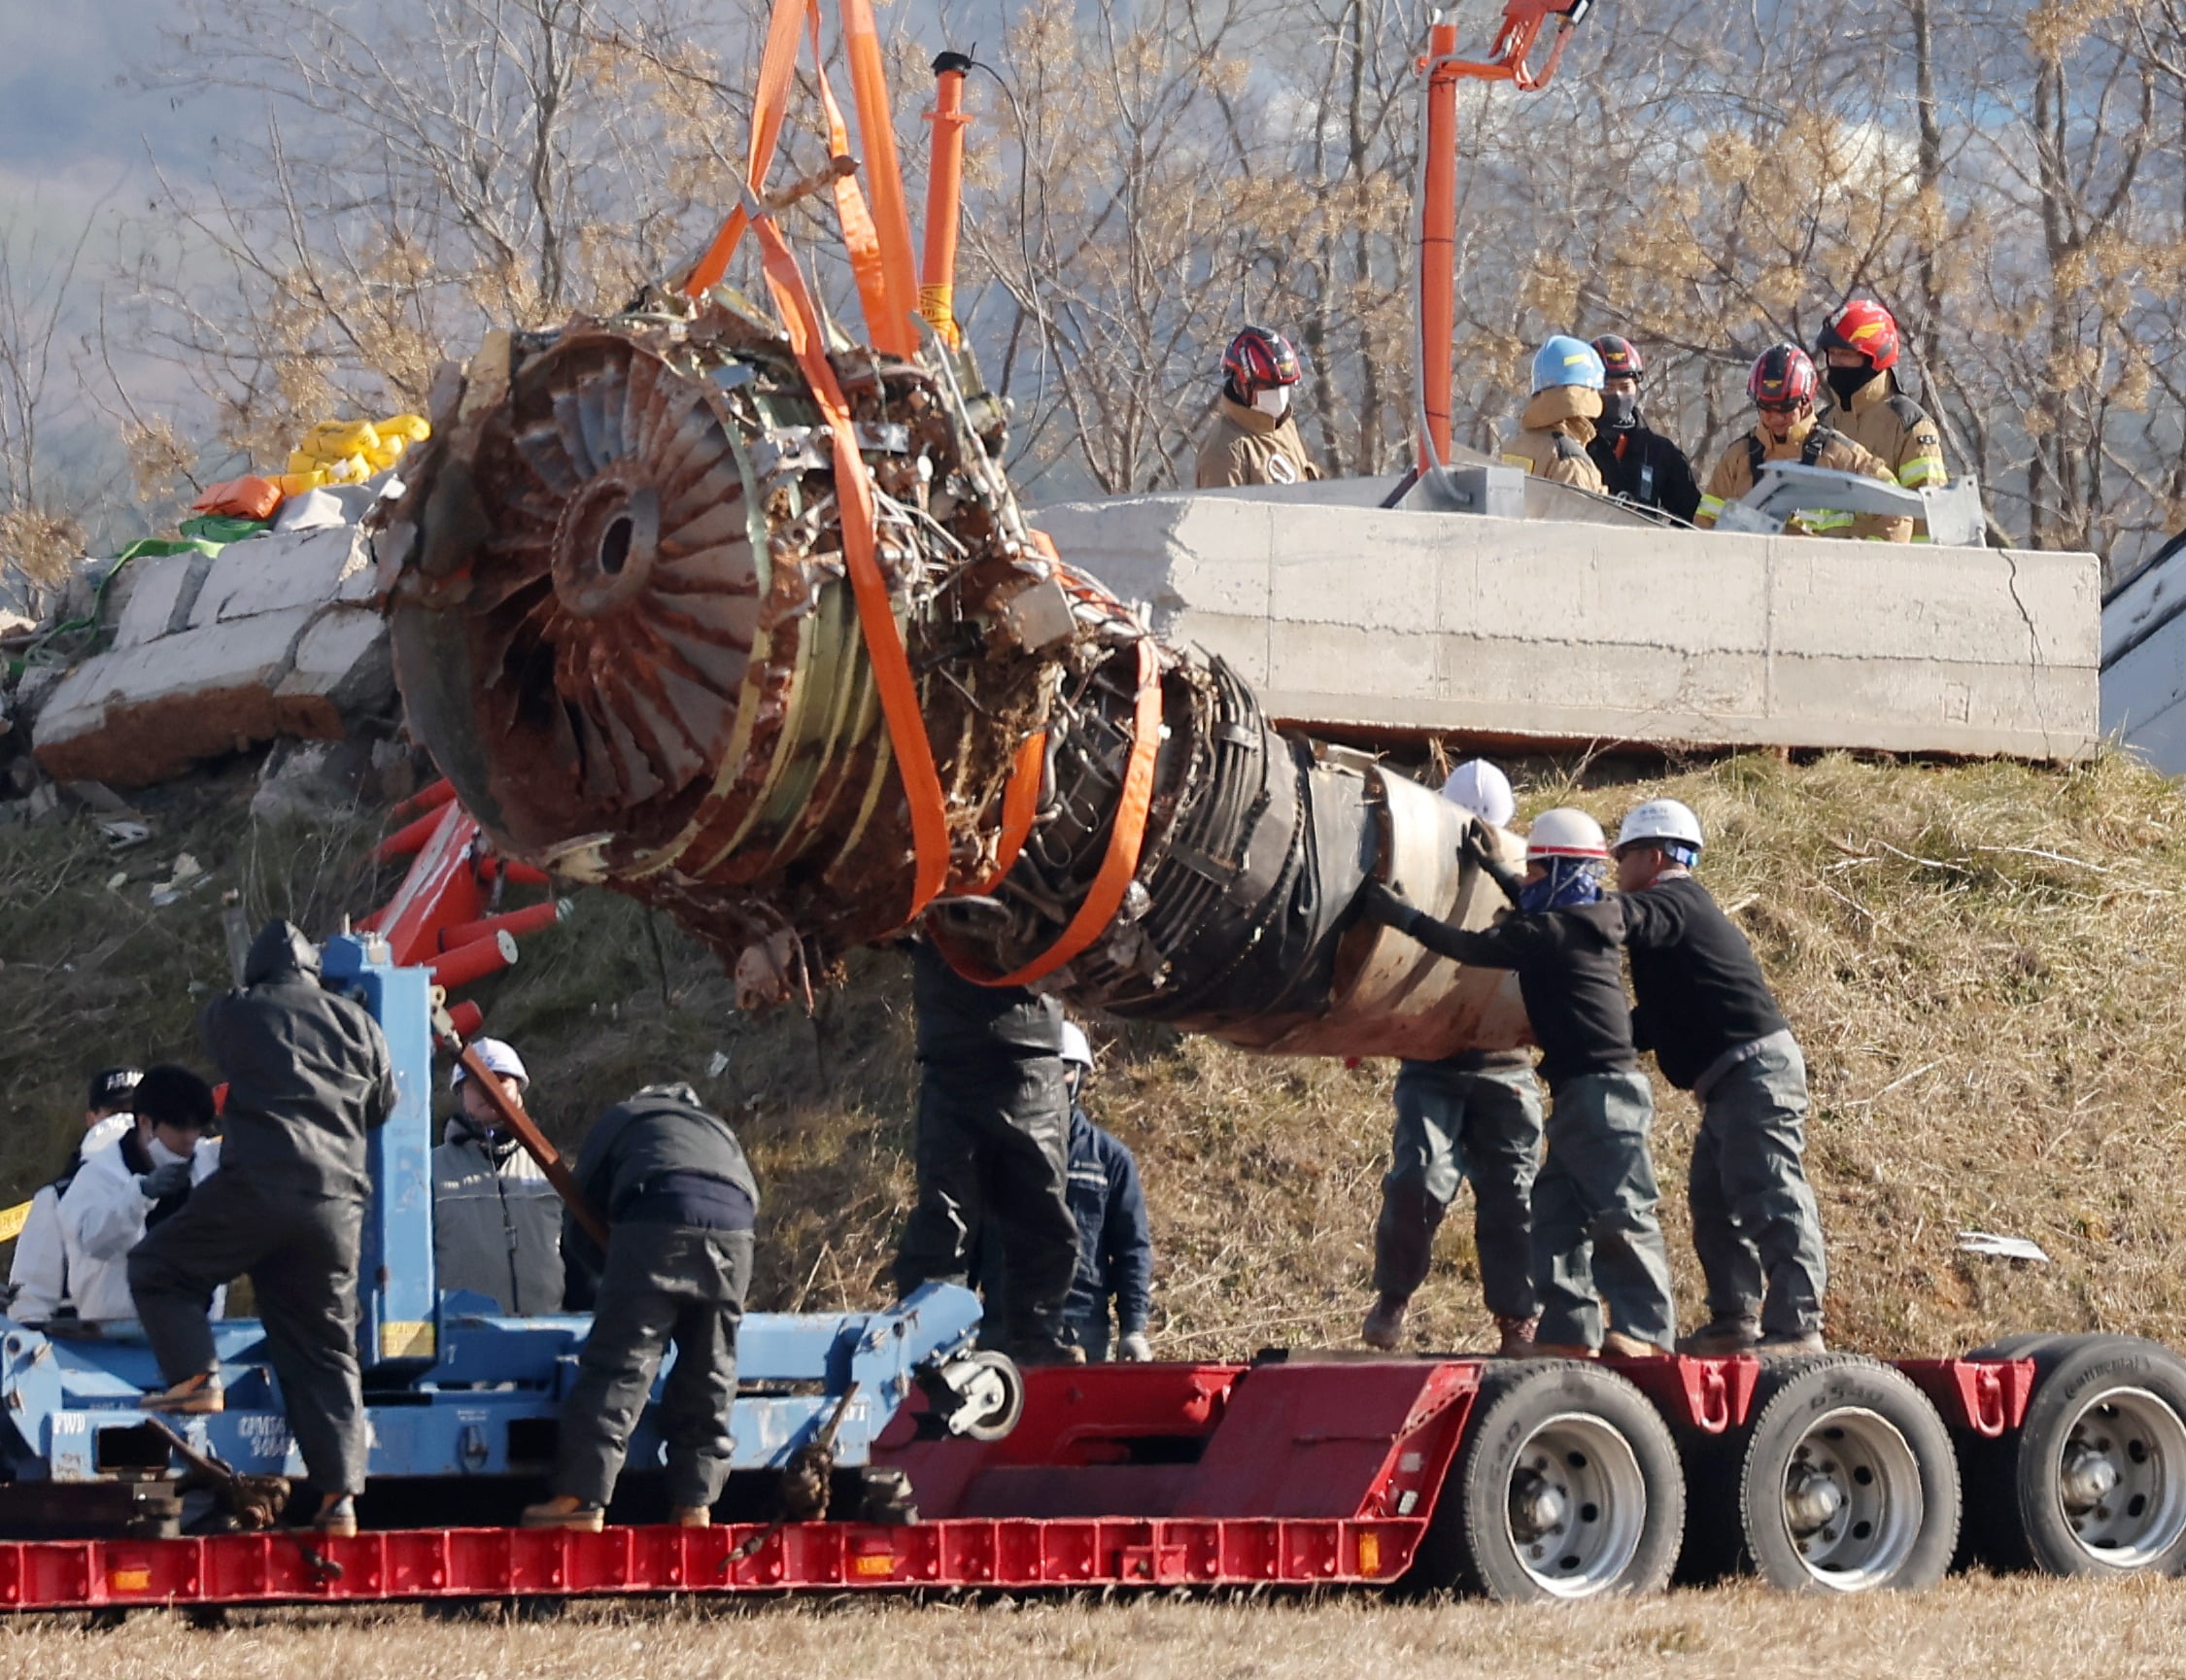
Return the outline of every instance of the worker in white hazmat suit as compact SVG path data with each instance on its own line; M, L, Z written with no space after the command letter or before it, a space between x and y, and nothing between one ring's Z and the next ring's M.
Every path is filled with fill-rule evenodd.
M78 1319L90 1321L132 1320L136 1314L127 1280L126 1256L152 1228L185 1207L195 1185L219 1168L220 1150L213 1092L205 1080L185 1067L160 1064L146 1071L136 1092L134 1124L88 1152L56 1209ZM218 1291L211 1316L222 1314Z

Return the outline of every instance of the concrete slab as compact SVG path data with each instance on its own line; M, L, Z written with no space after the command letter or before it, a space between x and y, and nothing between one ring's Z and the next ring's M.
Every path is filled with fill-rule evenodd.
M188 621L192 629L297 607L317 607L336 599L346 580L370 571L368 551L358 529L347 527L256 537L224 547L216 558Z
M134 648L109 650L77 667L51 695L37 717L34 753L41 768L58 780L98 780L117 786L142 786L169 778L198 760L256 744L281 733L274 692L291 664L293 650L313 613L306 606L233 623L194 629Z
M200 552L143 557L130 563L126 575L132 578L131 588L116 621L113 645L119 649L138 646L187 627L190 611L213 564L213 558Z
M393 671L388 650L386 620L368 608L338 606L325 611L307 628L296 643L291 664L275 692L276 715L283 733L312 738L334 739L345 733L344 717L386 709L393 700Z
M1277 718L1342 735L1432 734L1557 746L1615 741L1847 748L2072 760L2099 740L2100 563L2090 555L1917 547L1686 531L1623 523L1507 519L1363 506L1335 486L1322 503L1302 486L1278 497L1178 494L1052 505L1032 515L1066 556L1126 598L1147 602L1158 625L1224 656Z

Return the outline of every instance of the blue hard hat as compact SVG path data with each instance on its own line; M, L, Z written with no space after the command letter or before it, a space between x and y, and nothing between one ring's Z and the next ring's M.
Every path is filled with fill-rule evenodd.
M1605 379L1604 364L1598 352L1588 342L1567 335L1555 335L1547 340L1536 353L1532 368L1532 388L1534 392L1559 386L1580 386L1596 391L1603 390Z

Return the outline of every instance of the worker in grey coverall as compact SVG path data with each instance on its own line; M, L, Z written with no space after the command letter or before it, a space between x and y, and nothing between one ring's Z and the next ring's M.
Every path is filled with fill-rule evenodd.
M128 1256L127 1277L137 1313L169 1389L145 1400L146 1410L195 1414L221 1412L223 1402L208 1311L215 1289L242 1274L251 1277L290 1430L322 1502L314 1525L327 1534L355 1532L354 1496L365 1487L367 1435L355 1337L361 1229L368 1195L367 1138L392 1113L397 1094L388 1046L365 1006L321 987L319 950L290 923L276 920L259 932L245 960L244 988L213 999L200 1015L200 1036L227 1084L222 1168L195 1189L183 1210L152 1230Z
M663 1389L656 1422L666 1449L666 1491L673 1523L705 1527L730 1471L738 1332L752 1267L758 1187L741 1147L726 1120L704 1108L688 1083L652 1084L604 1114L585 1138L573 1172L580 1193L609 1226L609 1240L594 1294L592 1325L562 1409L554 1498L524 1511L524 1526L598 1531L663 1357L671 1343L676 1356ZM573 1270L595 1264L599 1251L572 1218L564 1235Z
M1375 1239L1374 1300L1361 1334L1367 1346L1386 1352L1398 1347L1410 1300L1428 1275L1435 1236L1461 1184L1470 1182L1475 1199L1474 1235L1485 1303L1497 1323L1500 1354L1521 1355L1534 1337L1537 1303L1531 1269L1531 1193L1543 1151L1544 1119L1540 1088L1528 1050L1468 1051L1436 1061L1404 1060L1393 1091L1396 1115ZM1517 811L1508 778L1485 759L1456 766L1442 789L1450 803L1499 829L1508 828Z
M528 1316L560 1313L564 1298L564 1270L561 1247L563 1202L540 1167L505 1129L498 1110L460 1061L451 1076L460 1107L431 1156L435 1274L440 1291L467 1290L491 1297L503 1315ZM530 1080L512 1046L483 1037L472 1044L492 1076L521 1108Z
M1019 987L989 987L961 977L927 940L914 944L914 1000L920 1079L914 1149L917 1198L901 1239L893 1275L902 1296L930 1281L969 1284L973 1244L984 1219L990 1223L1007 1280L1005 1315L993 1344L1022 1364L1080 1363L1084 1360L1063 1319L1077 1262L1078 1228L1066 1195L1071 1099L1062 1050L1063 1019L1059 1002Z

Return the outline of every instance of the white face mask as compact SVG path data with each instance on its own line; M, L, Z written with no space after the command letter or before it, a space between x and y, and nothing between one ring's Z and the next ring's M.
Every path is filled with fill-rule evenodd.
M1288 386L1278 386L1256 393L1252 405L1257 411L1274 418L1281 418L1287 412L1290 401L1290 392Z
M193 1154L181 1154L174 1151L154 1135L147 1140L147 1154L155 1167L184 1162L193 1159Z

